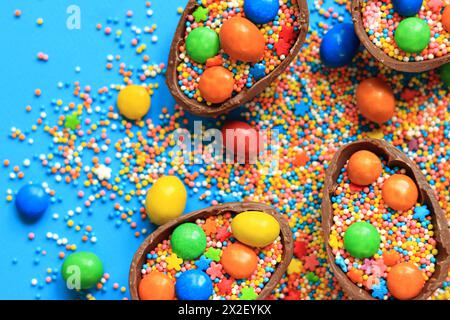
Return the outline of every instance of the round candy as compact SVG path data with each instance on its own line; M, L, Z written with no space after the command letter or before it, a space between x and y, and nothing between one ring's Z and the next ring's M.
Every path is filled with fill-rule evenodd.
M279 7L279 0L244 0L244 12L247 18L249 19L254 23L258 24L262 24L267 23L275 19L278 13Z
M227 121L222 128L222 139L224 147L225 147L230 158L236 160L240 163L255 163L257 159L260 150L259 143L260 143L258 131L247 123L242 121Z
M440 68L440 77L443 82L448 86L450 87L450 63L448 63L444 65Z
M197 269L192 269L184 272L177 278L175 288L177 297L181 300L208 300L213 292L213 285L211 280L208 275L204 272Z
M174 253L183 259L187 260L191 260L196 258L203 254L206 248L206 244L207 242L205 233L201 227L194 223L184 223L175 228L172 234L170 242Z
M351 182L357 185L368 185L376 181L382 172L382 165L380 160L378 156L373 153L365 150L361 150L354 153L350 158L348 162L347 167L348 176Z
M322 40L320 47L320 55L322 63L326 66L335 68L344 66L350 63L358 52L360 42L354 30L353 24L347 23L343 23L336 25L326 33Z
M396 265L392 267L387 276L387 285L390 293L396 298L401 300L405 300L412 299L418 295L421 291L425 283L424 277L422 271L419 270L417 266L410 262L405 262Z
M344 247L352 256L360 259L372 257L378 250L380 245L381 239L379 234L376 228L371 224L367 222L356 222L349 226L344 235Z
M39 219L44 214L48 207L50 203L50 198L42 187L37 185L29 184L22 187L19 191L16 197L15 203L17 208L19 212L25 219L33 221Z
M76 252L68 256L64 261L62 268L62 275L69 289L89 289L95 286L101 279L103 275L103 265L98 256L90 252Z
M356 91L356 102L360 112L367 119L376 123L381 124L387 121L393 117L395 110L395 97L390 87L382 80L378 78L368 78L359 84Z
M414 16L419 13L420 10L422 6L423 0L394 0L392 1L394 9L399 15L407 17Z
M387 206L395 210L401 211L405 211L410 209L417 203L418 197L418 189L414 181L409 177L405 175L401 174L394 174L384 181L382 188L382 197Z
M184 185L178 177L174 176L162 176L152 186L147 193L145 203L146 211L152 223L159 225L161 225L180 216L184 211L186 204L187 193Z
M186 39L186 49L187 53L194 61L202 64L206 62L206 60L215 56L216 56L220 48L220 44L219 37L215 31L209 28L205 27L197 27L191 31L188 35Z
M138 289L139 297L142 300L173 300L175 293L175 288L174 281L165 274L157 271L153 271L149 274L144 276L142 280L140 281Z
M443 26L447 32L450 32L450 5L449 5L447 6L446 6L442 14L441 18L441 22Z
M140 119L145 116L148 112L150 107L151 101L150 96L147 91L145 87L137 85L129 85L120 91L118 97L117 104L120 114L127 118L131 120L136 120Z
M426 21L415 17L411 17L401 21L395 31L394 39L399 48L406 52L411 53L419 53L423 51L428 45L430 41L430 36L431 34L430 29Z
M257 62L261 60L264 54L265 48L265 40L263 35L256 25L247 19L237 16L235 16L227 20L223 23L219 34L221 46L225 53L229 55L233 59L248 62Z
M273 216L263 212L257 211L246 211L237 215L232 219L231 226L233 236L239 241L247 245L255 247L264 247L274 242L280 234L280 226L277 220Z
M200 77L199 84L199 90L202 97L207 101L211 103L221 103L229 99L232 95L233 90L234 86L234 81L232 72L221 66L215 66L206 69Z
M253 274L257 267L258 261L258 257L254 251L250 248L240 243L233 243L224 249L221 258L221 263L225 271L231 276L236 279L242 279L249 278Z

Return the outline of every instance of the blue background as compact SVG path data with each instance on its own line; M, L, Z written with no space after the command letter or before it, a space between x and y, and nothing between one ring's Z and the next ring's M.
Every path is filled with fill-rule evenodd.
M58 273L63 260L58 258L58 252L66 250L45 237L47 232L57 233L61 238L65 237L78 246L78 250L91 250L99 255L111 277L102 291L91 290L97 299L120 299L128 296L128 274L131 258L144 237L135 238L134 231L127 226L116 226L115 221L108 218L108 210L111 211L111 203L106 207L99 203L93 204L91 214L87 213L82 201L73 192L80 189L63 183L57 183L33 157L42 153L51 153L51 138L40 129L31 136L35 141L33 145L8 138L11 128L16 127L28 133L42 109L48 113L48 123L55 123L58 114L51 112L53 99L61 99L65 102L73 101L72 88L63 91L57 87L57 82L72 83L77 80L83 85L91 85L94 91L103 86L122 83L122 77L115 71L107 71L105 67L107 54L121 54L122 60L140 67L142 59L129 44L131 33L125 26L126 12L130 9L134 12L133 23L139 27L157 25L158 42L152 44L150 35L143 37L151 63L166 63L172 37L180 16L176 8L183 7L188 0L153 0L151 7L154 13L150 18L146 16L145 1L125 0L38 0L34 1L18 0L1 0L0 5L0 71L0 108L1 112L0 131L0 160L10 159L11 167L0 169L0 194L3 198L0 202L0 299L59 299L82 298L86 295L68 291ZM13 204L5 201L7 188L15 192L28 180L36 183L47 182L52 189L56 189L59 200L55 202L41 220L31 225L21 221ZM162 75L147 82L159 82L160 86L152 97L152 108L149 116L156 120L163 106L173 110L174 99L170 96ZM96 244L81 242L81 233L67 227L64 217L78 206L84 211L75 217L76 222L91 225L98 240ZM99 23L105 26L108 19L119 19L118 27L124 30L125 48L120 48L113 35L108 37L94 27ZM67 7L73 4L81 8L81 30L70 30L66 28ZM194 194L190 194L186 212L205 207ZM20 165L25 173L25 180L8 179L14 165ZM45 284L47 267L57 271L53 283ZM318 29L317 24L322 18L315 12L311 13L310 29ZM49 55L49 61L45 63L36 59L37 52L44 52ZM127 288L125 294L111 288L114 282ZM21 165L24 159L33 160L28 169ZM39 99L33 95L36 88L40 88L43 93ZM343 8L328 0L326 3L342 12ZM36 239L31 241L26 237L30 231L36 233ZM137 230L143 227L154 228L146 221L140 223ZM13 12L17 9L22 10L22 16L16 19ZM44 18L44 24L38 28L35 21L39 18ZM27 105L34 106L31 114L24 111ZM38 280L38 286L30 285L33 278ZM58 213L60 217L56 220L52 219L52 213ZM308 0L310 11L314 1ZM78 66L82 69L78 74L74 69ZM40 254L41 250L47 250L46 256ZM346 14L346 22L351 18Z

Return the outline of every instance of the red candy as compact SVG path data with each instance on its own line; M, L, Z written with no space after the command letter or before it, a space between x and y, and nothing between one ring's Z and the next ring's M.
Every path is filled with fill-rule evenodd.
M441 22L443 26L447 32L450 32L450 6L447 6L444 10L442 14L442 20Z
M238 160L245 155L245 160L249 162L253 162L257 158L258 152L261 149L259 145L260 144L258 131L245 122L239 121L228 121L222 128L222 134L224 147L230 151L233 151L235 156Z

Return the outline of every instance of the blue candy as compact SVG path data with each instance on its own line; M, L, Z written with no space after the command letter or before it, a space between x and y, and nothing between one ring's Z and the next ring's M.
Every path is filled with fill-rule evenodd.
M360 43L359 39L355 33L353 24L347 23L343 23L336 25L326 33L322 40L320 48L320 56L323 64L328 67L333 67L333 68L345 66L351 62L357 53Z
M244 11L247 18L253 22L257 24L262 24L267 23L275 19L278 13L279 7L279 0L244 0Z
M420 11L423 1L424 0L393 0L393 5L394 9L399 15L407 17L414 16Z
M177 278L175 288L177 297L181 300L208 300L213 292L213 285L211 280L208 275L204 272L197 269L192 269L184 272Z
M26 220L36 220L40 218L48 208L50 202L50 198L42 187L37 185L29 184L22 187L19 191L16 197L15 203L18 210Z

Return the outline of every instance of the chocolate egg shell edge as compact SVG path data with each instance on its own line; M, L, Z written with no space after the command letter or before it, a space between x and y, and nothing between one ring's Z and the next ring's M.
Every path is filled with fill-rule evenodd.
M267 75L258 81L249 89L245 89L236 95L221 104L214 104L210 106L187 97L181 90L178 84L177 76L177 67L181 61L178 50L179 46L184 42L185 23L189 14L192 14L198 5L196 0L189 0L176 29L170 49L166 75L166 83L173 97L179 105L191 113L195 115L207 117L215 117L228 112L251 100L260 93L274 81L289 65L295 58L299 52L305 40L309 27L309 12L306 0L295 0L299 8L299 16L300 30L298 36L287 57L272 71Z
M447 276L448 270L450 266L450 235L446 217L425 177L414 162L408 158L405 154L393 146L383 140L373 139L363 139L346 145L340 148L336 153L331 161L326 173L321 211L322 211L322 228L326 248L327 256L331 269L342 288L351 299L360 300L375 300L366 289L359 287L351 281L343 271L336 265L334 255L329 244L329 238L331 227L333 223L333 217L331 197L337 186L336 182L342 168L353 153L360 150L367 150L373 152L379 156L383 156L387 161L388 167L397 166L406 170L406 174L414 180L419 190L419 202L427 204L430 210L434 227L438 253L435 271L430 279L426 282L424 287L421 292L414 300L424 300L431 296L436 289L441 285Z
M415 73L427 71L437 68L449 62L450 62L450 54L434 59L415 62L408 62L400 61L391 57L386 54L371 41L368 36L363 25L362 12L362 3L367 0L352 0L351 8L352 18L355 28L356 33L361 42L370 54L383 64L395 70L404 72Z
M132 300L139 300L138 289L142 276L141 269L146 260L146 255L162 241L168 239L174 229L179 225L186 222L194 222L198 219L227 213L236 214L246 211L261 211L274 217L280 225L280 235L283 246L283 250L282 259L269 281L260 292L257 299L260 300L267 298L276 286L288 267L293 255L293 238L291 230L286 220L272 207L265 204L253 202L231 202L195 211L181 216L161 226L146 238L133 256L129 274L129 287Z

